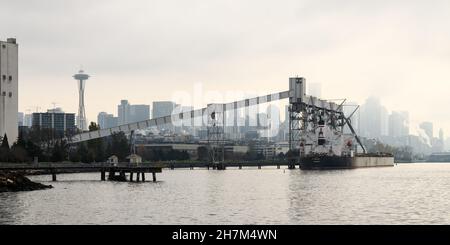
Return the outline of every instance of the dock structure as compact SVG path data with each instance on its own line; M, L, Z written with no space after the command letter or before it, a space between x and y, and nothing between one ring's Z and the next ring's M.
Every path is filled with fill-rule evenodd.
M181 168L193 170L194 169L221 170L225 170L228 168L233 168L242 169L245 167L253 167L259 169L263 169L263 167L276 167L277 169L281 169L281 166L285 166L289 167L290 166L289 162L281 160L277 161L271 161L273 160L265 161L226 161L212 164L208 161L194 162L185 163L187 162L170 162L166 163L160 162L160 163L163 168L167 168L173 170L177 168Z
M27 164L5 163L0 163L0 171L44 171L50 175L52 175L52 181L57 181L57 174L67 172L100 172L100 180L104 181L108 180L113 181L127 181L126 174L130 175L129 181L133 182L133 175L136 174L136 182L145 181L145 173L151 173L153 182L156 182L156 173L162 173L162 167L156 167L145 164L115 163L117 164L103 163L93 163L89 164L79 163L49 163ZM108 178L106 178L106 173L108 173Z

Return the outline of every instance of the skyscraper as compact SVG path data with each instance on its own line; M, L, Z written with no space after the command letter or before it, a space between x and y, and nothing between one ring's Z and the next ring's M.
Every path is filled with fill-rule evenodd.
M6 42L0 40L0 113L0 137L7 135L9 144L12 145L17 140L18 134L18 83L18 45L15 38L8 38Z
M431 122L422 122L419 126L423 131L424 129L425 134L429 137L430 141L433 137L433 123Z
M166 116L171 115L176 106L176 103L169 101L154 101L153 104L152 118L156 118ZM163 126L158 126L158 129L169 130L173 131L174 129L173 125L165 125Z
M392 112L389 116L389 136L394 137L401 137L409 135L409 113L406 111L392 111Z
M361 135L366 137L373 138L379 138L383 135L387 135L388 130L387 127L388 122L387 121L387 112L386 107L382 106L379 99L374 97L369 97L366 101L361 107L360 118L360 131Z
M56 109L49 110L45 113L33 113L33 127L37 127L47 129L54 129L56 133L57 133L61 136L67 133L74 133L75 129L75 113L65 113L59 108Z
M121 104L119 105L118 106L118 124L121 125L129 123L137 122L142 121L149 119L150 119L150 106L141 104L142 105L133 105L129 104L128 100L121 100Z
M24 126L31 127L32 125L32 114L25 114L24 119Z
M152 103L154 104L153 105L152 118L156 118L170 115L174 109L176 105L174 102L168 101L156 101Z
M129 123L142 121L150 119L150 106L141 104L142 105L130 105L129 110Z
M22 112L18 112L18 126L24 126L24 113Z
M118 124L121 125L126 124L129 120L129 106L128 100L121 100L120 106L119 104L118 107Z
M100 112L97 117L97 121L98 125L101 129L110 128L118 126L118 118L113 115L114 114L109 114L105 112Z

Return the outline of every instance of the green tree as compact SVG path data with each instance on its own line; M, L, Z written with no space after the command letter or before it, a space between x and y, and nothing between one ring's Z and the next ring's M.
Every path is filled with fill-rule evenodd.
M53 162L59 162L67 160L68 150L67 152L67 147L68 147L65 141L64 140L60 140L55 143L52 149L52 153L50 159Z
M23 136L23 132L21 131L19 131L19 135L17 140L13 145L11 148L11 155L13 159L11 159L15 162L24 162L29 161L31 160L26 149L26 141Z
M123 132L119 132L117 133L113 133L110 137L110 141L108 147L107 146L108 152L108 157L112 155L116 155L119 159L121 161L125 161L126 157L130 154L130 148L129 143L127 138Z
M2 143L0 147L0 162L11 162L12 160L12 158L9 146L7 135L5 134L2 139Z
M197 150L198 160L203 161L207 161L209 157L208 152L208 151L207 147L203 146L201 146L197 148Z
M10 150L9 149L9 145L8 138L6 134L5 133L2 139L2 143L0 147L6 149Z
M94 139L87 142L88 152L88 160L91 162L95 161L96 162L101 162L106 160L104 139L102 138L97 138L99 139ZM89 126L89 131L93 131L100 130L100 127L95 122L91 122Z
M79 156L79 160L84 163L88 163L90 159L89 160L88 153L88 149L85 143L86 142L81 142L83 143L80 143L77 149L77 155Z

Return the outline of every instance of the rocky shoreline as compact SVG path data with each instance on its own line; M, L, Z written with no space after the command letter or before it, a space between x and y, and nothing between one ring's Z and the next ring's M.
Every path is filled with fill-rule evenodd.
M3 192L9 192L28 191L39 190L52 188L54 187L50 185L46 185L39 183L37 183L32 181L26 177L22 173L14 172L0 171L0 193Z

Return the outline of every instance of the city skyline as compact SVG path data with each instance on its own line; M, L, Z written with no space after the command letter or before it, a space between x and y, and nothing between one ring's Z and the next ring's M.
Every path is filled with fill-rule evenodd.
M432 5L419 1L408 1L407 5L382 2L374 3L351 1L344 4L333 1L324 1L320 4L313 1L288 1L281 5L273 5L271 1L247 2L236 9L232 3L220 1L209 3L179 3L175 5L168 1L143 2L128 4L116 0L105 9L103 3L77 2L60 3L56 1L32 2L27 4L10 1L2 10L1 20L6 21L19 13L25 18L1 27L2 35L16 37L21 49L19 63L20 90L19 111L37 107L46 108L55 100L68 111L77 111L77 88L70 75L81 65L93 76L86 86L86 113L89 121L94 121L99 111L114 111L114 103L125 96L137 104L148 104L157 100L172 100L173 90L190 92L195 84L201 81L206 91L240 90L249 92L262 91L276 92L286 90L287 77L297 75L306 77L308 82L321 82L323 98L333 98L338 95L361 104L371 95L379 95L386 107L396 111L410 111L412 125L424 121L434 121L436 127L450 133L450 119L448 114L432 109L450 103L444 86L450 77L446 70L450 62L447 43L450 39L445 23L450 20L446 13L449 2L436 0ZM322 13L320 18L313 15L319 8ZM64 14L65 21L54 22ZM78 11L88 6L89 11ZM231 13L235 21L228 20ZM91 34L80 36L78 32ZM392 25L383 25L387 20ZM117 33L116 27L124 30Z
M353 126L356 130L360 126L358 122L358 118L354 118L361 113L361 108L367 107L367 104L374 103L371 101L376 101L376 107L382 110L383 117L380 131L373 136L410 135L418 135L417 129L424 130L421 124L428 123L435 125L437 124L432 121L421 121L413 126L410 125L410 112L403 110L392 110L384 106L379 98L372 96L367 98L366 98L362 104L358 104L346 101L345 104L344 110L347 116L356 109L356 110L352 118L353 122ZM147 112L143 113L143 115L129 114L133 117L129 120L126 120L121 123L120 116L121 109L121 104L115 105L116 109L115 111L98 111L94 120L88 120L88 123L93 122L99 123L99 115L102 114L102 116L114 117L117 122L113 125L120 125L132 122L144 121L150 118L155 118L172 114L169 112L178 107L177 111L184 112L199 109L189 105L179 104L173 101L153 101L149 104L129 104L128 99L121 99L119 103L125 103L128 110L132 111L137 110L133 107L141 107L145 108L148 107ZM256 109L255 113L264 113L264 107L268 108L274 106L280 111L278 111L282 123L287 119L287 107L282 103L278 103L274 102L264 106L260 104L259 109ZM24 123L26 116L36 112L44 113L55 109L47 108L48 109L35 111L28 114L19 110L19 123ZM392 116L396 117L396 120L406 120L406 122L402 122L398 125L399 122L391 122L391 118ZM166 108L161 112L154 113L155 108L162 108L170 106L170 110ZM442 128L436 127L434 137L437 137L439 131L444 129ZM369 126L365 126L366 130L375 130ZM280 109L285 107L285 112ZM56 109L61 110L61 107L57 107ZM406 129L398 128L399 127L406 127ZM393 128L397 129L392 132ZM320 93L320 89L316 91ZM137 120L133 118L137 116ZM389 126L392 124L396 124L393 126ZM28 127L32 125L24 125ZM152 116L155 113L156 117ZM152 112L150 117L150 111Z

